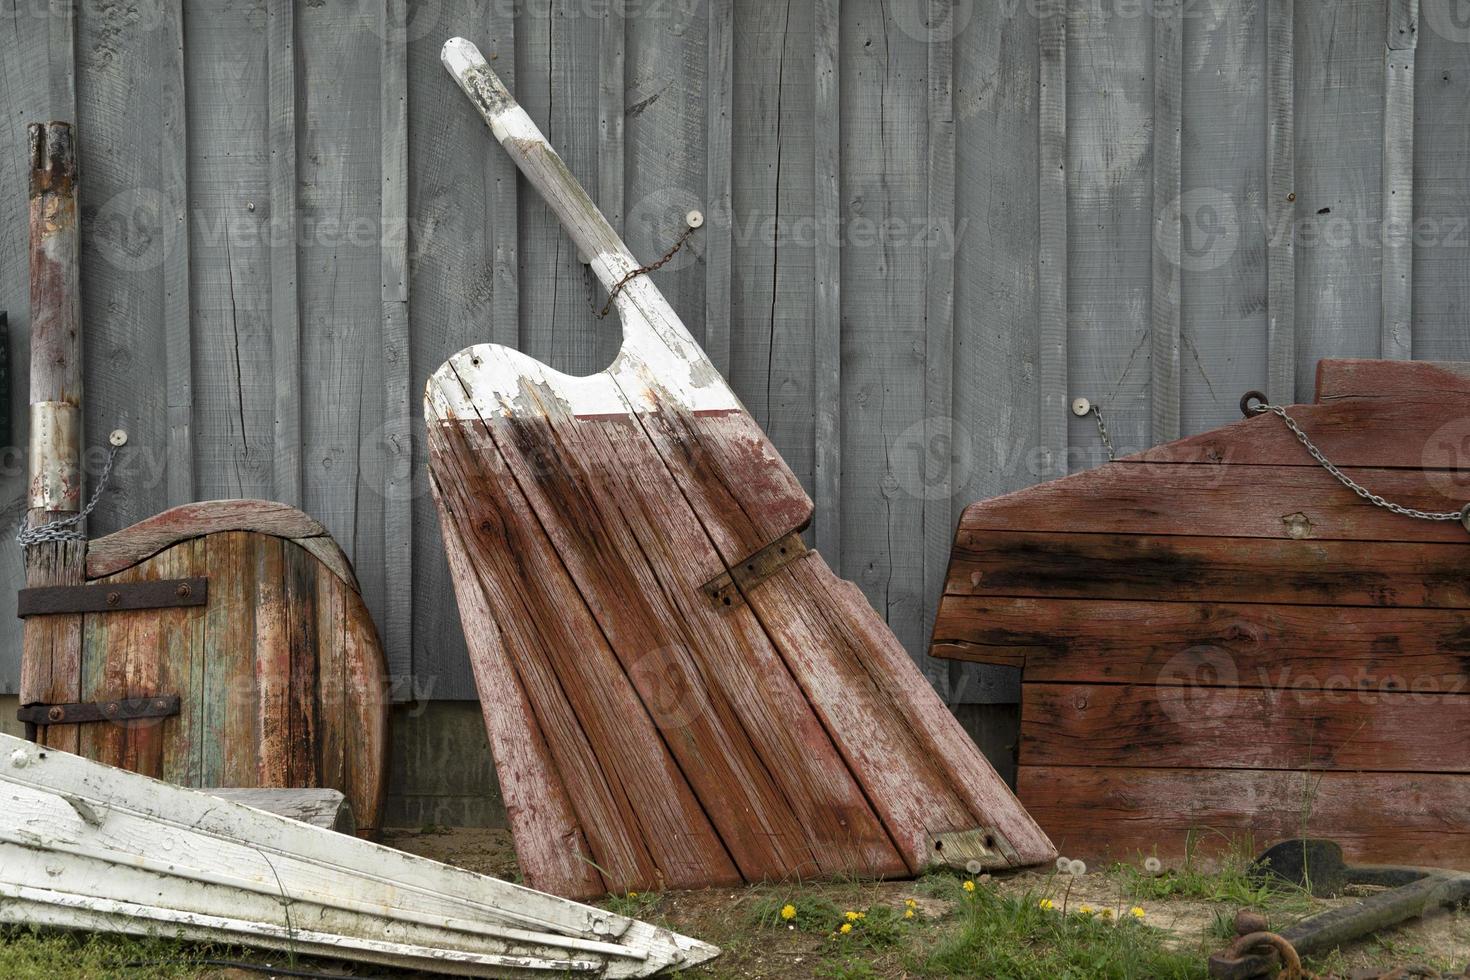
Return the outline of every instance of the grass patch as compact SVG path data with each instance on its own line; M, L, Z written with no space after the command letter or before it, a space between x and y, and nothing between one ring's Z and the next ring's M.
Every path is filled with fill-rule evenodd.
M199 961L212 958L239 959L238 952L159 939L137 939L128 937L64 932L40 932L27 929L2 929L0 933L0 976L17 980L76 980L125 976L142 980L179 980L196 977L200 971Z
M1214 870L1204 871L1195 859L1195 840L1191 838L1182 867L1151 875L1132 865L1115 865L1108 871L1129 898L1135 901L1188 899L1220 904L1234 908L1250 907L1290 921L1312 912L1313 900L1305 889L1278 879L1253 876L1248 872L1254 850L1249 841L1233 841L1227 851L1216 860ZM1225 929L1225 937L1233 936L1233 923L1217 921L1217 931Z
M1063 915L1058 908L1044 908L1040 896L1005 897L984 886L966 894L958 911L959 927L940 937L932 949L915 957L910 968L926 977L1005 977L1014 980L1132 980L1143 976L1163 980L1192 980L1208 975L1203 958L1167 949L1165 933L1143 923L1126 919L1116 922L1077 912Z

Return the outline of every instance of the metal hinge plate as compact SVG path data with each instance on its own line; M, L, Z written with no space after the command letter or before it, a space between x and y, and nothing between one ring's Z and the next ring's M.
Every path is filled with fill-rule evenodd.
M128 583L110 583L76 586L54 586L23 589L18 592L17 615L21 617L56 614L106 612L197 606L206 605L208 578L192 578Z
M992 827L981 827L973 830L932 834L930 838L932 863L973 874L988 870L1015 867L1020 864L1019 855L1002 833Z
M23 706L17 712L17 719L29 726L71 725L109 721L116 722L169 717L181 714L181 697L175 694L148 697L91 702L54 704L34 703Z
M743 602L743 593L754 588L790 563L806 556L809 552L799 533L793 532L767 546L702 586L702 590L717 607L729 607Z

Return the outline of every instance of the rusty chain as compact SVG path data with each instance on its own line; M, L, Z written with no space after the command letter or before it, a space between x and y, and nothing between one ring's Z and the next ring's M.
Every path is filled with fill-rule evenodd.
M15 539L23 550L31 545L49 541L86 541L86 535L79 529L80 525L96 508L108 486L113 467L121 447L114 444L110 450L92 497L81 511L69 517L47 523L31 525L28 518L23 518Z
M606 303L600 311L594 310L596 318L600 320L605 319L610 313L617 297L627 284L639 276L658 271L676 255L698 229L699 225L686 225L685 229L678 237L670 249L658 260L630 271L619 280L611 289Z
M1403 516L1430 521L1459 521L1470 531L1470 502L1459 511L1431 512L1409 507L1390 501L1360 484L1347 475L1317 447L1295 419L1280 406L1270 404L1261 392L1252 391L1243 396L1240 403L1242 412L1248 417L1269 413L1278 416L1316 462L1320 465L1342 485L1367 502Z

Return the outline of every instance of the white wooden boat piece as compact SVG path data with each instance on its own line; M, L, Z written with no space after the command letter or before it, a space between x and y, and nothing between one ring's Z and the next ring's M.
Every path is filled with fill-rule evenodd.
M718 949L649 924L405 853L0 734L0 922L216 941L465 976L516 977L579 974L607 977L637 977L694 965L718 955Z

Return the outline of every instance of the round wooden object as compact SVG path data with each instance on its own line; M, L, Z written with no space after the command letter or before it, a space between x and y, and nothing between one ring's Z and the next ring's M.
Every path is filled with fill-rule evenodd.
M329 787L345 794L363 837L377 833L385 790L388 712L387 678L381 646L346 559L320 525L291 508L254 501L231 501L182 507L90 544L87 577L93 582L132 582L200 576L208 578L208 601L202 606L88 614L82 617L80 700L90 702L165 694L180 694L183 709L178 717L76 726L82 756L189 787ZM241 524L261 529L226 529Z

